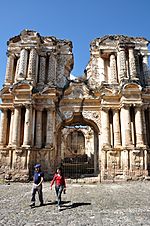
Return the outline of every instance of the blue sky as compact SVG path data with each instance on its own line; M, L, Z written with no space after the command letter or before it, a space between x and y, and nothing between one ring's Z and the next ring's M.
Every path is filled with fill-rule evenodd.
M73 43L73 51L75 62L72 74L77 76L82 75L85 68L89 60L90 52L89 53L90 46L90 42L94 39L105 35L120 34L132 36L141 36L150 40L150 0L96 0L23 0L25 1L17 0L6 0L0 2L0 90L4 82L4 79L6 67L6 61L7 41L12 37L20 34L23 29L28 29L37 31L43 36L54 36L61 39L70 39Z

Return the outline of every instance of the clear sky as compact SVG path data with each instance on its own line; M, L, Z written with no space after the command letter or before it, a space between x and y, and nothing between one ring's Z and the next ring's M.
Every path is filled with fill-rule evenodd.
M89 60L90 52L89 53L90 43L93 39L107 35L120 34L132 36L141 36L150 40L150 0L23 0L25 1L17 0L1 0L0 3L0 90L4 82L4 79L6 67L6 61L7 41L12 37L20 34L23 29L28 29L37 31L43 36L54 36L61 39L70 39L73 43L73 51L75 62L73 70L71 73L76 76L82 75L85 68Z

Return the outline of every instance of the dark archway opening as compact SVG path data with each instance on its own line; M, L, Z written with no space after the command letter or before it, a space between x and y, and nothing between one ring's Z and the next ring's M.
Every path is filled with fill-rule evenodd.
M81 178L85 177L96 176L99 172L99 156L98 152L99 148L98 133L98 128L97 126L92 120L86 119L79 113L74 113L73 117L70 119L63 122L59 130L58 135L58 154L60 157L61 164L63 164L64 172L66 177L69 178Z

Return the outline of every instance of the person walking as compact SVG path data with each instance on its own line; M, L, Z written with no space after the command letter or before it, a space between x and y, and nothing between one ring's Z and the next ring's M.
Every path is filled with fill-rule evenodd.
M40 206L43 206L43 198L42 185L44 178L44 174L41 170L41 166L40 164L36 164L34 167L35 169L33 179L32 195L31 202L30 206L33 207L35 206L35 197L37 191L38 193L40 204Z
M65 194L66 190L66 184L64 175L61 167L58 167L55 174L54 175L50 185L50 189L52 190L52 187L55 181L55 188L57 199L58 206L58 210L60 211L61 203L61 197L63 190Z

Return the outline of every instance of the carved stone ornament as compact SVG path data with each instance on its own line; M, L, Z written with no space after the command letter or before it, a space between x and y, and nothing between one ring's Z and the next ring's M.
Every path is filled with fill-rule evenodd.
M9 150L1 150L0 152L2 156L7 157L9 154Z
M24 153L24 150L20 149L16 149L15 152L16 155L21 157Z
M72 117L73 116L73 112L71 111L65 111L67 112L63 112L65 119L68 119Z
M100 130L100 115L98 111L83 111L83 113L82 113L84 118L91 120L95 122L95 125L96 123L99 128Z

